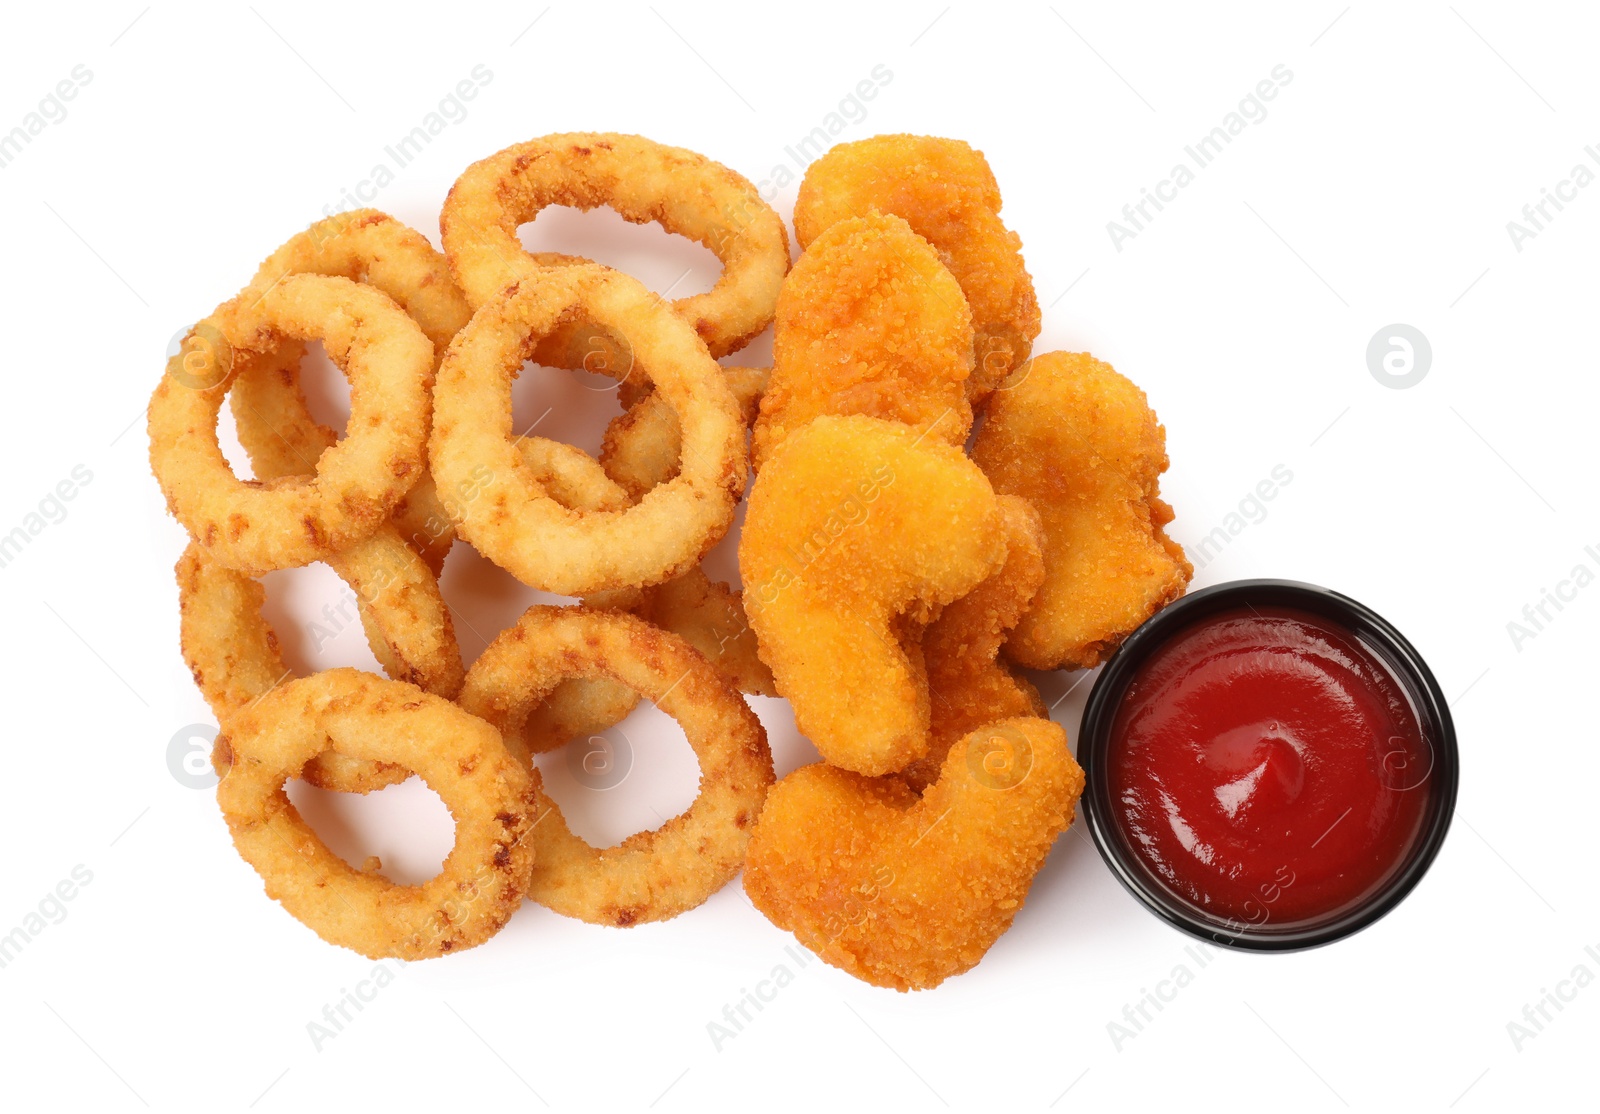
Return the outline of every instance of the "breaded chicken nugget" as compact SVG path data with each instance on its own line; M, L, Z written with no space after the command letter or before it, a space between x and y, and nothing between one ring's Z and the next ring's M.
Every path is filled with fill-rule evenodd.
M1054 840L1072 821L1085 776L1069 752L1064 729L1047 719L1013 718L976 731L955 742L935 783L921 799L897 777L869 778L821 764L804 767L783 778L769 793L748 849L743 883L754 906L823 960L871 984L900 990L925 989L972 968L1010 925Z
M1174 513L1158 496L1159 475L1168 467L1164 432L1141 389L1087 353L1057 353L1036 356L992 396L972 456L1000 493L1022 496L1039 511L1046 535L1044 584L1004 647L1012 661L1034 669L1088 668L1104 660L1134 628L1184 592L1194 570L1181 549L1162 529Z
M774 366L753 433L753 465L759 468L782 440L821 414L856 414L907 423L958 446L964 443L973 419L965 388L973 366L972 317L960 288L931 246L898 217L877 215L841 221L821 234L796 264L779 295L774 338Z
M904 218L916 233L931 243L961 286L970 305L976 334L976 369L968 384L969 394L976 403L1027 359L1040 328L1040 313L1034 289L1020 253L1021 240L1000 221L1001 195L984 155L959 140L901 134L880 136L836 146L809 167L795 200L794 221L797 238L803 250L838 221L877 210Z
M792 703L797 724L831 763L872 776L899 770L927 751L930 716L927 681L920 644L921 628L940 607L965 595L1001 565L1006 551L1002 514L989 483L961 450L905 425L859 416L822 416L788 438L777 450L753 487L739 549L746 612L778 692Z
M1047 710L1036 688L997 658L1004 640L1026 611L1045 578L1044 531L1039 515L1027 501L1013 496L1000 496L1008 554L1002 567L967 595L951 603L927 629L922 642L930 690L930 746L927 754L902 771L901 777L919 793L936 780L951 745L969 732L997 720L1020 716L1047 717Z

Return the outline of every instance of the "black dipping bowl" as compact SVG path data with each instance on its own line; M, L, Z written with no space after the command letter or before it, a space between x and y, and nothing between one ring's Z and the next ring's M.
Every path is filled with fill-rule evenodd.
M1320 946L1350 935L1377 921L1409 895L1435 859L1450 826L1458 788L1459 758L1453 723L1444 694L1420 654L1390 623L1361 603L1328 589L1291 581L1259 579L1229 582L1199 590L1170 605L1139 627L1111 657L1091 692L1083 719L1078 758L1087 775L1084 804L1093 839L1112 872L1139 901L1169 924L1211 944L1254 951L1290 951ZM1117 711L1130 682L1150 654L1171 637L1212 614L1249 605L1292 608L1324 618L1351 632L1387 663L1412 700L1433 763L1426 776L1430 800L1420 833L1405 859L1385 883L1357 905L1320 920L1275 926L1268 922L1250 926L1212 914L1168 888L1129 843L1119 823L1105 768Z

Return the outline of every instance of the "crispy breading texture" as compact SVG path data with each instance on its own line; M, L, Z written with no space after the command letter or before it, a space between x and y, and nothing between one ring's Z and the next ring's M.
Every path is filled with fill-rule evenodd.
M235 298L191 332L182 354L171 359L148 407L151 466L172 512L215 561L254 575L324 559L376 532L421 477L431 412L432 346L415 322L380 290L341 278L301 273L290 276L256 299ZM256 359L272 360L282 345L316 337L351 382L350 435L322 454L308 473L274 485L238 479L218 443L217 419L226 388ZM186 362L190 343L208 343L202 375Z
M653 831L639 832L612 848L596 849L571 832L556 804L541 793L541 814L531 836L537 855L527 887L528 897L562 914L595 923L624 927L670 918L699 905L740 871L752 824L774 779L771 755L761 723L721 673L685 641L628 614L536 605L492 642L470 670L460 698L462 707L509 734L555 684L577 678L604 678L639 691L679 722L701 766L700 791L690 808ZM542 784L536 770L533 775L536 792Z
M742 593L710 578L702 568L695 568L675 579L646 590L636 614L664 630L675 633L700 652L741 692L766 696L777 695L770 669L759 659L756 638L742 607Z
M335 276L370 285L388 295L417 323L432 344L435 371L451 340L472 315L465 298L452 279L446 260L422 234L378 210L361 209L325 218L288 240L263 263L241 297L247 302L259 298L289 275L307 273ZM297 341L284 344L290 359L244 370L228 395L239 439L249 456L257 480L314 472L320 455L337 444L338 434L312 416L299 382L299 361L304 345ZM397 506L393 518L405 539L415 546L437 575L456 535L429 476L426 471Z
M937 782L920 798L897 777L869 778L823 764L807 766L783 778L769 794L748 849L744 880L746 891L757 909L828 963L874 985L905 991L930 988L973 967L1011 924L1053 842L1070 825L1085 776L1069 752L1064 729L1047 719L1013 718L976 731L955 742L944 762Z
M668 401L653 388L634 400L621 399L627 408L609 423L605 434L600 461L607 475L627 492L632 501L637 501L658 485L669 481L681 472L682 433L678 418ZM760 399L769 381L770 369L726 366L722 371L747 427L755 421Z
M661 628L680 635L703 654L744 693L775 696L770 670L758 658L754 634L743 611L742 593L712 579L699 567L641 593L641 600L630 610ZM601 461L607 475L635 502L680 472L681 426L673 409L653 390L633 402L607 429ZM757 406L771 373L765 368L728 367L723 370L746 425L754 421Z
M1002 645L1044 581L1044 531L1038 513L1024 500L1011 496L1000 496L1008 554L1002 567L967 595L951 603L927 629L922 642L930 687L930 745L928 753L901 772L903 779L920 793L936 780L951 745L971 731L997 720L1021 716L1047 717L1047 709L1036 688L998 657Z
M935 247L964 292L972 311L977 365L967 387L974 402L979 401L1027 359L1042 322L1035 292L1020 252L1021 240L1000 221L1001 195L984 155L959 140L891 133L836 146L808 168L795 202L794 219L797 238L803 250L838 221L876 211L898 215Z
M627 718L639 701L638 693L625 685L605 678L577 678L561 682L527 715L517 731L504 733L506 745L520 758L554 749L573 739L601 733ZM576 446L536 436L520 437L516 445L535 482L556 502L573 511L620 511L630 505L625 492L606 476L598 461ZM637 607L638 591L624 591L595 594L583 602L600 609Z
M783 440L821 414L857 414L907 423L956 445L964 443L973 418L965 387L973 366L972 317L960 288L931 246L898 217L874 214L840 221L820 235L796 264L779 295L774 338L774 366L752 438L753 466L759 469Z
M393 524L386 524L370 537L327 559L328 565L347 583L373 653L391 679L412 683L433 694L453 700L462 685L464 670L450 612L440 593L435 576L417 551L406 544ZM278 638L261 611L266 595L260 582L207 558L202 547L192 542L178 562L181 651L198 688L222 726L290 677L278 651ZM410 772L394 764L361 762L330 750L310 760L299 776L313 785L330 790L363 793L404 780Z
M746 479L745 429L725 378L694 331L659 298L627 275L588 264L544 270L485 304L453 342L440 367L434 394L435 416L427 453L435 480L461 536L529 586L572 596L659 583L694 567L727 530ZM511 419L512 384L532 343L577 314L626 336L652 374L657 392L676 410L682 430L683 469L639 503L618 511L577 512L563 506L535 478L517 453Z
M746 612L779 693L792 702L798 727L834 765L873 775L899 770L927 751L929 700L919 629L939 608L969 592L1002 564L1006 550L1000 507L987 480L959 449L898 423L861 416L823 416L787 439L770 460L753 487L739 549Z
M789 262L787 235L782 219L745 177L693 151L663 145L639 136L610 133L572 133L547 136L514 145L468 167L451 189L440 217L441 233L452 271L474 307L487 303L509 284L530 276L543 262L523 250L516 231L550 204L590 209L605 205L632 223L660 222L667 230L700 242L720 258L725 269L712 290L677 300L673 306L717 357L736 351L770 324L775 300Z
M231 721L217 743L227 767L217 787L217 799L239 854L261 875L267 894L324 939L372 958L422 959L476 946L497 932L519 906L533 863L532 833L539 796L528 771L506 751L496 730L447 701L408 684L349 669L333 669L280 686ZM421 885L398 885L377 874L357 870L340 859L301 818L283 788L311 759L330 750L373 763L391 763L413 770L441 797L456 822L455 842L438 875Z
M627 611L682 637L710 660L713 666L742 691L774 695L770 673L759 659L738 592L710 579L698 565L675 578L654 587L590 594L583 603L594 610ZM626 719L638 702L638 693L627 685L604 676L570 678L559 683L527 714L519 729L506 734L506 743L516 754L543 753L574 739L602 732ZM567 444L531 435L518 441L519 452L536 480L554 500L573 511L618 511L632 504L627 492L586 452ZM619 435L619 448L626 459L644 460L653 453L633 451L634 438L650 439L669 418L677 429L671 410L652 393L644 399L651 404L654 416L640 425L630 426ZM644 474L648 487L671 476ZM664 457L656 456L656 464L664 467Z
M1023 497L1039 511L1045 531L1045 582L1005 646L1007 655L1016 663L1036 669L1088 668L1104 660L1138 625L1183 593L1194 571L1182 548L1163 531L1174 512L1158 496L1159 475L1168 467L1164 432L1141 389L1087 353L1057 353L1037 356L994 394L973 447L973 458L1000 492Z

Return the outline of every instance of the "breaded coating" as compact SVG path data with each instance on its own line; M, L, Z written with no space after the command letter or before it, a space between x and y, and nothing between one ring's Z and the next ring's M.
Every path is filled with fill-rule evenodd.
M772 669L777 691L792 703L797 724L830 763L872 776L900 770L927 751L930 716L927 680L920 643L921 628L942 606L965 595L1002 564L1006 550L1002 513L989 483L961 450L902 424L860 416L823 416L787 439L773 456L753 487L739 549L746 608L762 660Z
M266 894L327 941L372 958L422 959L466 950L496 934L519 907L536 857L534 835L540 794L526 769L506 750L496 729L447 700L408 684L341 667L281 684L228 722L215 744L224 761L216 798L237 850L262 878ZM455 841L438 874L420 885L402 885L345 863L300 816L284 788L315 757L332 751L372 764L388 764L414 771L441 798L455 822Z
M717 358L738 350L770 324L773 304L789 263L788 241L783 221L748 179L696 152L660 144L640 136L611 133L568 133L551 135L516 144L471 165L452 186L440 216L440 231L451 269L474 310L493 299L508 285L536 274L542 261L523 250L516 231L550 205L587 210L607 205L633 224L660 223L666 230L699 241L722 261L724 271L711 290L676 300L672 306ZM589 323L571 317L557 327L574 326L571 336L581 339Z
M655 487L676 477L681 469L681 423L669 402L651 388L635 400L623 402L628 407L609 423L606 430L600 460L608 476L626 492L631 502L636 502ZM759 402L770 378L770 369L734 366L722 369L746 427L755 421Z
M927 989L974 966L1012 922L1053 842L1070 824L1085 781L1060 726L1043 718L1014 718L978 730L955 742L935 783L920 800L898 777L869 778L818 763L785 776L769 793L748 850L743 885L756 908L826 962L874 985L900 990Z
M774 337L774 366L753 433L753 466L759 469L783 440L821 414L858 414L905 423L957 445L964 444L973 419L965 388L973 366L972 317L960 288L931 246L898 217L875 214L839 222L819 236L797 263L779 294Z
M1022 496L1039 511L1045 531L1045 582L1005 646L1006 654L1016 663L1035 669L1086 668L1102 662L1138 625L1183 593L1194 571L1182 548L1163 531L1174 512L1158 496L1159 475L1168 467L1164 432L1141 389L1087 353L1057 353L1037 356L994 395L973 446L973 458L1001 493Z
M382 291L339 277L297 273L258 297L238 296L188 332L181 353L172 357L147 409L151 466L172 513L217 562L254 576L323 559L371 535L389 518L422 474L432 405L433 347L416 323ZM238 478L218 445L218 410L232 381L258 361L272 361L281 348L317 338L351 384L349 434L315 460L307 471L272 484Z
M1042 321L1033 286L1020 253L1021 239L1000 221L1000 191L984 155L958 140L893 133L836 146L809 167L795 202L794 225L802 250L842 219L878 211L905 218L912 230L932 244L961 287L971 308L976 337L976 369L968 385L971 400L978 403L1028 357Z
M432 344L435 370L454 336L470 320L471 310L449 274L447 261L422 234L378 210L360 209L329 216L288 240L264 261L244 293L247 300L259 298L291 274L310 273L341 277L373 287L388 295L417 323ZM288 338L278 351L284 358L250 359L227 395L239 441L247 452L256 480L308 473L323 453L336 445L340 436L311 415L300 382L300 362L305 342ZM456 535L430 475L425 472L396 507L394 523L438 576Z
M626 274L588 264L540 270L536 280L510 286L479 310L447 351L435 382L428 462L439 490L446 494L459 536L530 586L564 596L658 584L693 567L727 531L747 479L746 430L724 375L694 331L658 297ZM660 393L679 417L683 449L680 473L646 499L619 512L578 512L562 505L529 471L519 457L512 417L513 384L532 345L562 324L583 318L626 337Z
M613 847L596 848L571 831L559 807L542 792L542 775L533 774L540 810L530 840L535 853L526 895L556 912L597 924L625 927L668 919L699 905L739 872L751 825L775 776L764 728L746 703L706 658L680 638L624 613L535 605L490 644L468 672L459 705L509 736L554 683L581 678L606 678L635 690L678 722L700 765L699 791L692 806L654 830L638 832Z
M631 612L663 629L681 635L741 691L774 695L770 673L757 656L754 636L745 617L738 592L710 579L699 565L654 588L590 594L583 603L596 610ZM529 714L521 730L507 735L506 742L517 754L546 752L574 739L602 732L621 722L639 702L638 694L628 686L606 677L577 677L560 682ZM533 478L558 502L574 511L618 511L633 503L626 489L607 475L601 464L575 446L529 435L518 442L518 449ZM673 444L670 456L650 450L625 454L628 460L653 462L636 472L647 490L670 479L677 466L678 426L674 417L670 426ZM622 439L623 445L662 440L647 431L665 426L671 412L653 392L638 404L653 416Z
M971 731L998 720L1020 716L1047 717L1047 709L1036 688L998 658L1002 644L1025 611L1045 579L1044 532L1038 513L1025 501L1014 496L1000 496L1008 554L1002 567L967 595L951 603L927 629L922 642L930 690L931 739L928 753L901 772L902 778L920 793L936 780L951 745Z
M636 614L660 628L677 634L702 654L741 692L767 696L777 696L771 672L758 656L756 639L742 606L742 593L710 578L700 566L676 578L646 591Z

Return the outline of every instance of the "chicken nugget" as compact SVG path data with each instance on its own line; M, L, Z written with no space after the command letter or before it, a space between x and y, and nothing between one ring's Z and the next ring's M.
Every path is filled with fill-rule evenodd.
M961 289L932 247L898 217L874 214L838 222L817 238L796 265L780 291L774 337L774 366L753 433L753 466L759 469L781 441L821 414L858 414L906 423L959 446L964 443L973 421L965 385L973 366L972 318Z
M967 595L951 603L926 630L922 643L930 690L930 744L928 753L902 771L901 777L919 793L936 780L951 745L971 731L998 720L1020 716L1047 717L1047 709L1036 688L998 657L1003 642L1026 610L1045 578L1043 525L1038 514L1027 501L1013 496L1000 496L1008 554L1002 567Z
M787 438L754 484L738 552L745 586L743 600L762 660L771 668L777 691L792 703L797 724L831 763L872 776L899 770L926 752L929 742L929 696L920 640L922 626L944 605L967 594L1002 564L1006 549L1001 510L989 483L961 450L899 423L860 416L823 416Z
M770 790L747 851L743 885L756 908L824 961L874 985L900 990L927 989L974 966L1011 924L1053 842L1070 824L1086 779L1068 749L1065 730L1047 719L1014 717L970 733L951 747L935 784L920 798L897 777L869 778L820 763L790 773Z
M1141 623L1184 592L1194 570L1180 546L1163 531L1174 512L1158 495L1159 476L1168 466L1164 432L1142 389L1086 353L1056 353L1036 356L993 395L973 447L973 458L999 492L1024 497L1039 511L1045 532L1045 582L1007 642L1004 651L1013 662L1035 669L1086 668L1100 663Z
M932 244L970 302L976 338L976 368L967 386L973 402L979 402L1028 357L1042 321L1033 285L1020 254L1021 239L1000 220L1001 194L985 156L960 140L892 133L836 146L809 167L798 192L793 215L797 238L803 250L838 221L877 210L906 219L912 230Z

